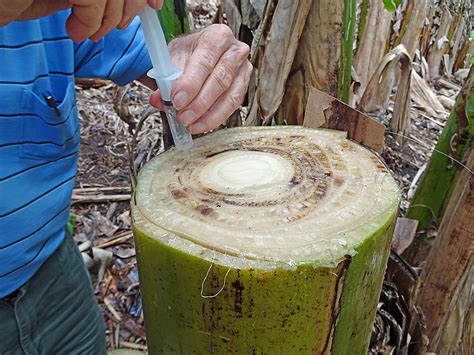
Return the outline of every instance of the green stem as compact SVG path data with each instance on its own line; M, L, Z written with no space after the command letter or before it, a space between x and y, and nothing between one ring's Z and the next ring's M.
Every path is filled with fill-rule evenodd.
M453 189L461 171L464 167L460 164L467 151L472 148L474 141L474 95L472 91L472 85L474 81L474 71L472 68L466 82L456 101L455 107L451 113L439 139L426 170L414 197L410 208L407 214L408 218L419 220L419 230L425 231L431 226L433 219L439 224L442 219ZM424 234L419 236L405 254L407 260L416 265L425 255L428 243ZM456 161L449 158L453 157Z
M169 42L173 39L189 31L190 27L187 12L186 0L165 0L162 9L158 11L158 14L167 42Z
M358 31L357 40L356 51L358 50L360 42L364 34L367 20L367 16L368 10L369 0L362 0L361 8L361 12L359 20L359 27Z
M351 80L351 73L353 53L354 33L356 14L357 0L344 0L344 30L343 45L341 53L341 67L338 76L338 97L346 103L348 103Z

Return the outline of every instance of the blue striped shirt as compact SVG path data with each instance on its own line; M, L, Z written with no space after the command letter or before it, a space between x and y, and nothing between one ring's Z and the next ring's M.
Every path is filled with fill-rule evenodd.
M87 41L75 45L69 38L65 30L65 22L70 11L63 11L53 15L32 21L12 23L0 28L0 298L10 294L30 279L63 240L65 227L68 221L70 200L75 179L79 141L79 127L75 96L74 77L93 77L110 79L119 84L126 84L143 75L151 66L138 20L134 21L128 29L123 31L115 30L98 43ZM60 115L46 103L43 93L50 92L57 103Z

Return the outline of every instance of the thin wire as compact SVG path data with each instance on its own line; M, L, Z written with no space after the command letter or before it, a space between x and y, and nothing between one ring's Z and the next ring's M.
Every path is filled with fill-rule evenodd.
M434 148L433 151L438 153L452 160L461 166L465 169L471 174L474 174L474 171L472 170L467 166L455 158L450 155L438 150ZM395 135L400 136L418 144L426 149L432 149L417 140L405 135L388 130L386 130L386 132Z
M226 279L232 268L233 267L229 267L224 277L223 284L219 291L216 294L212 295L204 295L204 285L214 264L214 261L212 261L211 265L210 265L204 278L201 285L201 290L200 294L202 298L214 298L218 296L224 289L226 284ZM213 260L215 259L216 253L214 250L214 255L212 259Z
M429 210L432 216L432 219L436 219L436 215L433 209L430 207L426 205L422 204L414 204L410 206L410 208L417 207L421 207L425 208Z

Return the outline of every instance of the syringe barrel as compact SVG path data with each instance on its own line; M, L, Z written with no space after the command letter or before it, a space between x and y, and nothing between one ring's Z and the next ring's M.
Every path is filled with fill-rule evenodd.
M187 127L181 124L177 118L177 113L171 102L171 91L175 83L178 79L182 72L182 71L174 67L172 75L165 77L159 77L153 69L148 72L148 76L155 79L163 100L164 108L176 149L180 151L186 150L192 147L193 143L192 136Z
M171 62L166 40L156 11L149 6L145 6L139 15L142 28L145 38L149 54L154 68L158 68L161 76L169 76L172 72L173 68Z

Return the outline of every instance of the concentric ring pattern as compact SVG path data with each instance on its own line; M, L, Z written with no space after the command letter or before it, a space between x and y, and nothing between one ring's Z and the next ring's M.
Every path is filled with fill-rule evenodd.
M223 130L196 140L191 152L181 153L171 150L150 161L140 174L136 199L137 207L148 222L198 245L224 253L252 258L297 262L320 260L334 260L352 252L357 245L391 219L398 206L398 188L394 180L376 155L345 138L343 133L326 130L315 130L298 127L260 127Z

